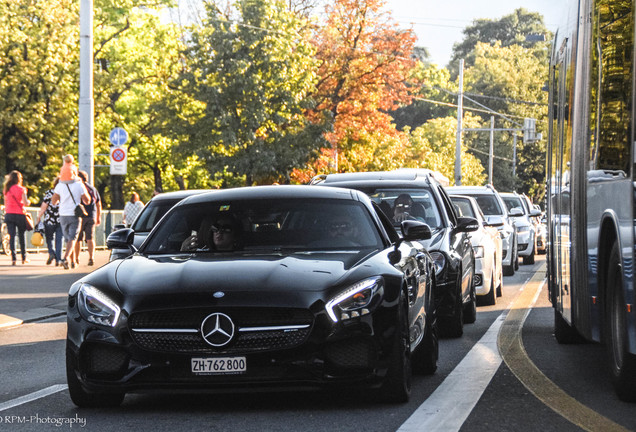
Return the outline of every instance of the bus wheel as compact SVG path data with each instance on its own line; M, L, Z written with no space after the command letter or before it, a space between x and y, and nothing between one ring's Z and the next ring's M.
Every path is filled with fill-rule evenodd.
M620 399L627 402L636 402L636 355L629 353L628 349L625 312L626 308L623 296L622 275L618 243L614 242L609 260L606 283L606 298L605 341L611 375L615 390Z
M579 334L577 330L566 321L556 307L554 309L554 318L555 338L559 344L576 344L585 342L584 338Z

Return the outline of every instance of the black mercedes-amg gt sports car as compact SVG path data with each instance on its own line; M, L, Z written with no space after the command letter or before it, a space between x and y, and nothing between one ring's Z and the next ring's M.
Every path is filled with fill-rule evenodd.
M79 406L119 405L127 392L191 390L221 392L259 387L275 389L342 386L378 389L378 396L393 401L408 401L412 372L433 373L437 368L438 340L433 297L434 263L417 241L431 237L429 226L417 221L404 221L400 238L387 217L375 209L367 195L354 190L300 186L265 186L216 191L188 197L172 208L131 256L109 263L71 285L68 299L67 376L71 399ZM133 230L124 228L109 235L108 247L133 247Z

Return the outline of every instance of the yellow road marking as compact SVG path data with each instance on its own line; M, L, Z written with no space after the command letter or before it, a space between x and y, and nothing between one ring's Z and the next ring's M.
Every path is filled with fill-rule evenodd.
M500 354L508 367L525 387L545 405L572 423L587 431L630 431L586 406L567 394L539 370L529 357L524 347L521 334L524 322L543 285L544 273L543 266L534 276L514 302L505 320L498 337L498 346Z

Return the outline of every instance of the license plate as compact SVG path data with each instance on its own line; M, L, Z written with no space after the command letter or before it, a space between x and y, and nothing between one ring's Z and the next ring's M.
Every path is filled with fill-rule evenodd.
M213 358L191 358L191 370L193 374L200 375L240 374L246 372L246 357L217 357Z

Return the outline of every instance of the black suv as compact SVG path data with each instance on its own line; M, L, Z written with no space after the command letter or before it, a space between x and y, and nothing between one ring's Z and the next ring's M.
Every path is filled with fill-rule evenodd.
M152 229L165 214L169 210L177 203L187 197L205 192L209 192L209 190L192 189L194 190L184 190L162 193L155 196L148 202L134 221L131 226L134 231L134 237L133 246L138 249ZM109 261L127 257L133 253L130 249L115 248L111 250ZM125 228L125 225L115 225L114 230Z
M433 258L436 266L436 287L435 294L440 334L450 337L458 337L463 335L463 323L473 323L476 319L476 295L473 280L475 264L474 254L468 233L478 229L478 222L475 218L458 217L452 203L443 187L448 181L443 175L427 169L401 169L393 171L332 174L315 176L310 184L356 189L366 193L376 205L392 222L397 228L404 219L420 220L428 224L432 231L432 236L430 240L420 242L429 252Z

